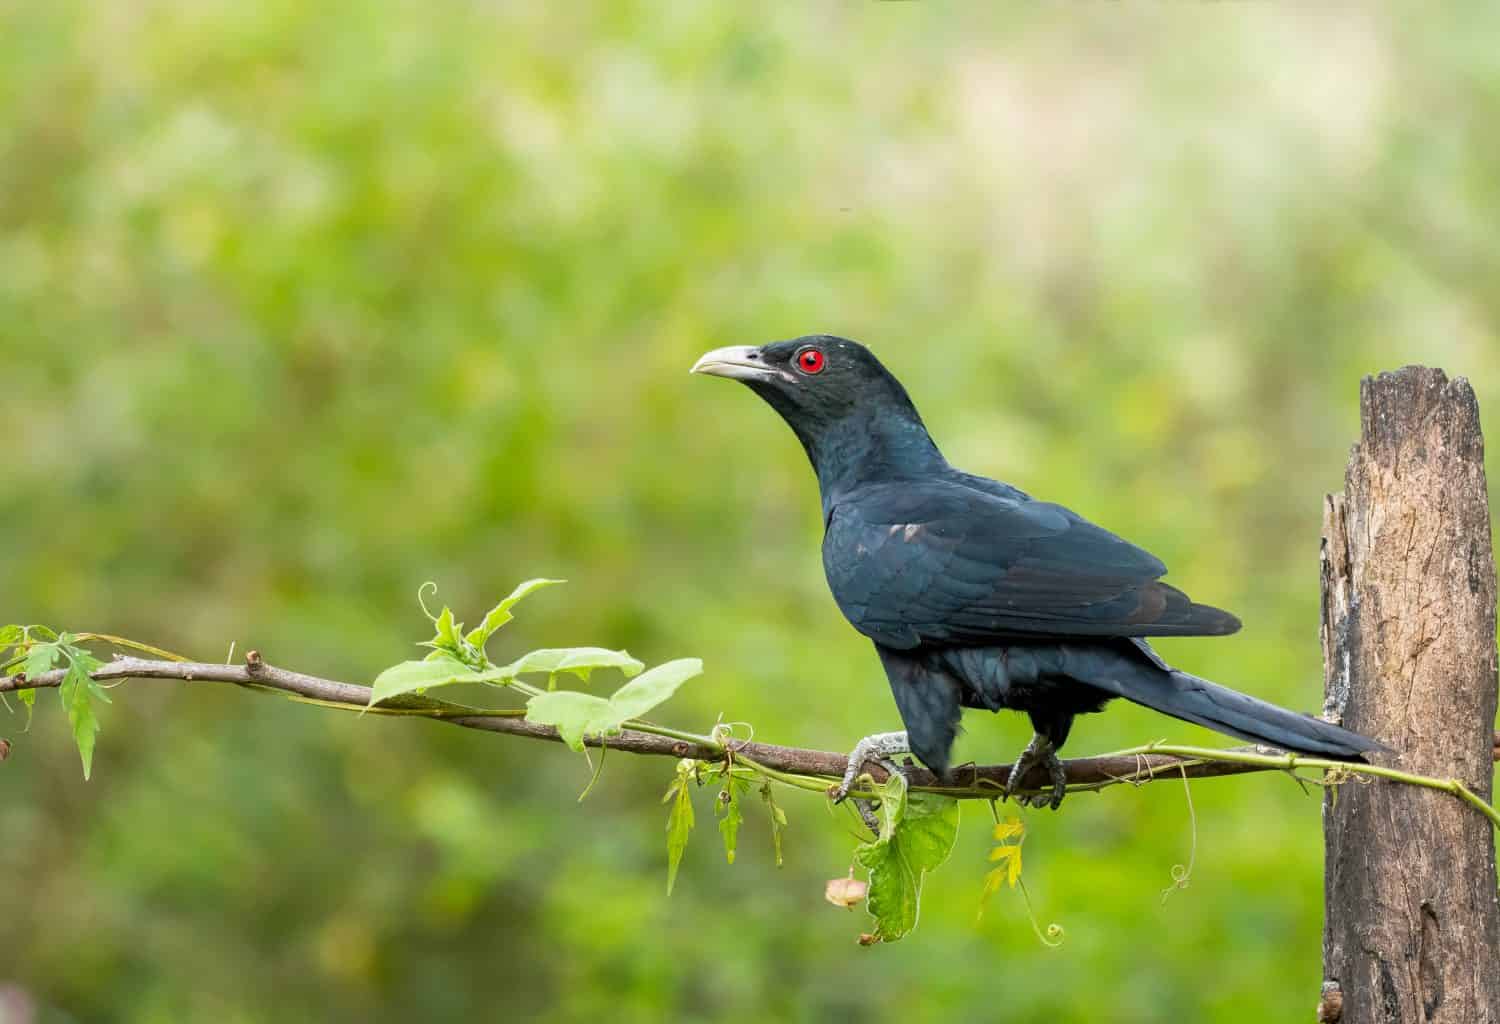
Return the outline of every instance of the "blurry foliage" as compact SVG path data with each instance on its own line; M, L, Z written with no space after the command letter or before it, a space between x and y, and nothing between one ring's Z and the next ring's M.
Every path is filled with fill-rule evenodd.
M837 749L895 719L873 652L840 620L821 579L814 484L787 430L749 394L685 375L703 349L828 329L868 341L906 382L950 459L1072 506L1164 556L1178 585L1245 618L1238 637L1161 645L1187 668L1303 709L1319 704L1317 545L1321 493L1339 486L1362 374L1421 360L1470 377L1491 413L1500 390L1500 50L1500 8L1247 3L728 5L693 4L0 2L0 376L2 621L85 623L214 659L235 639L306 670L358 679L405 657L411 592L434 577L458 607L482 606L495 580L546 574L575 580L565 599L538 603L525 640L627 647L648 662L701 654L706 677L674 699L665 720L702 729L722 713L775 740ZM1005 893L973 924L987 838L973 828L925 887L921 929L898 948L859 950L818 889L847 866L848 836L801 828L778 874L767 844L743 844L732 869L695 835L669 902L661 890L660 773L622 759L581 807L582 758L489 737L182 688L132 686L106 714L93 783L83 783L64 715L10 718L11 757L0 769L0 917L14 943L6 993L84 1020L451 1020L498 1012L533 1020L933 1020L998 1013L1017 1020L1294 1020L1316 1002L1321 893L1317 803L1270 778L1195 786L1199 858L1191 890L1162 907L1157 894L1187 825L1171 788L1123 789L1027 818L1027 887L1042 919L1068 921L1068 943L1047 950ZM1204 733L1123 707L1078 723L1070 753ZM1028 735L1024 721L971 714L960 758L1009 759ZM783 797L797 820L817 814L815 797Z

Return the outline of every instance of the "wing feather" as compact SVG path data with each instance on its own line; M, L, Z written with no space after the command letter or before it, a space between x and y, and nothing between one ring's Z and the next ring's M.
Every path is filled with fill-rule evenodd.
M1238 629L1238 620L1221 610L1193 603L1184 593L1158 580L1167 570L1158 558L1058 505L1034 501L1019 493L991 493L958 483L926 482L914 485L880 484L855 493L833 507L824 544L825 567L834 596L847 617L861 632L887 646L905 650L923 643L979 644L1026 637L1124 637L1225 634Z

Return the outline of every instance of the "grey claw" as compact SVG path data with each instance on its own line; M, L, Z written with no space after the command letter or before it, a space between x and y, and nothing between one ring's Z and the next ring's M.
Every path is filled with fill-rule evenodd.
M846 799L864 764L869 761L875 761L890 770L901 771L890 759L893 755L908 752L908 740L905 731L869 735L859 741L849 756L845 773L840 783L832 792L831 796L834 803L839 803Z

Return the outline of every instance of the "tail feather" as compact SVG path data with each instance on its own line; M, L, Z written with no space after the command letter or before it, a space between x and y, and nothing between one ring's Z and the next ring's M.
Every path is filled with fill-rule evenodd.
M1250 741L1293 752L1337 759L1362 760L1363 753L1389 749L1374 740L1309 715L1297 713L1176 669L1164 671L1154 665L1122 659L1119 670L1090 676L1088 684L1167 715Z

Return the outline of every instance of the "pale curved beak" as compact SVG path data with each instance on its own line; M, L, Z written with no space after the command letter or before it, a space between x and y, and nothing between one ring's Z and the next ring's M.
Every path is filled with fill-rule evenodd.
M729 346L707 352L695 363L690 372L744 381L768 379L779 376L779 372L766 364L758 348L753 346Z

